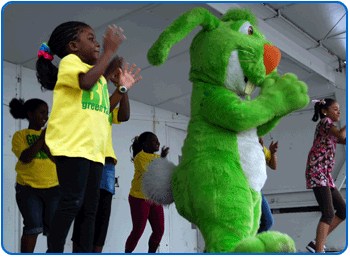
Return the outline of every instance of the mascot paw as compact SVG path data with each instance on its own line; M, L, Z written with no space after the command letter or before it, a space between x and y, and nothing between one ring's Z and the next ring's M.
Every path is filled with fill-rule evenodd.
M279 103L283 106L279 106L280 111L285 113L280 113L281 117L296 110L301 109L307 106L309 102L309 98L307 94L307 87L305 83L301 81L298 81L297 77L293 74L285 74L277 80L274 86L270 88L271 92L276 98L276 103Z
M249 237L240 242L234 249L233 253L295 253L296 251L295 245L293 240L287 235L276 231L270 231L259 234L254 237Z

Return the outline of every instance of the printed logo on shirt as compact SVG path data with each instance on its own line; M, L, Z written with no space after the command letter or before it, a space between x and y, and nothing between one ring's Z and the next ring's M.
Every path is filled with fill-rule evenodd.
M38 140L40 136L38 135L32 134L34 135L28 134L26 137L27 141L29 145L30 146L31 146ZM41 150L36 154L35 159L48 159L49 157L47 155L44 151Z
M93 88L89 90L83 90L82 99L82 109L88 109L105 113L105 114L109 115L110 112L109 107L109 100L108 89L107 84L103 84L103 83L100 78L99 81L95 84Z
M113 112L111 112L109 116L109 119L108 120L111 126L112 126L113 116Z

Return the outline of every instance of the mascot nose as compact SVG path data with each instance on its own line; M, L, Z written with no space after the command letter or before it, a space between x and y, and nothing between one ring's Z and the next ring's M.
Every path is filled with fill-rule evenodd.
M266 71L266 75L267 75L273 71L278 65L280 61L281 57L281 53L279 49L277 47L270 45L265 44L264 47L264 64Z

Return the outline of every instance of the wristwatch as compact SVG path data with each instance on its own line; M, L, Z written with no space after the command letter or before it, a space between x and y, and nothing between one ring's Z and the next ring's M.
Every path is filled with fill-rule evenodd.
M123 94L127 92L129 90L124 86L119 86L118 88L119 92Z

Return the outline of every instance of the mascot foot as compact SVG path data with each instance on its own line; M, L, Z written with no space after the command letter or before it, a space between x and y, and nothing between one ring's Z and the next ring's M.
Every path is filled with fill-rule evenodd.
M296 251L295 245L293 240L287 235L276 231L267 231L269 232L264 232L254 237L249 237L240 242L234 249L233 253L295 253Z

